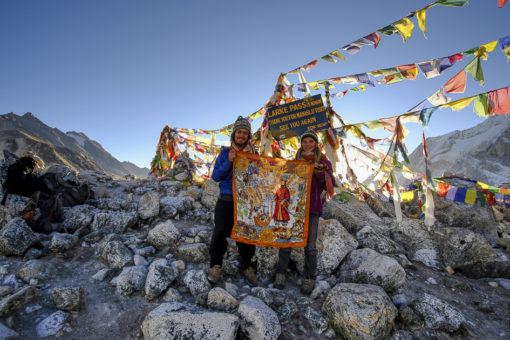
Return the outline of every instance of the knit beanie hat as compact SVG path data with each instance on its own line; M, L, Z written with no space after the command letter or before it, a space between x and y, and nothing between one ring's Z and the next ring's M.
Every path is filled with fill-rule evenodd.
M311 137L317 144L319 143L318 138L318 137L315 131L311 130L307 130L300 136L300 140L302 143L302 140L306 137Z
M251 135L251 124L248 119L246 119L241 116L239 116L235 122L234 125L232 135L234 134L237 129L242 128L248 130L250 133Z

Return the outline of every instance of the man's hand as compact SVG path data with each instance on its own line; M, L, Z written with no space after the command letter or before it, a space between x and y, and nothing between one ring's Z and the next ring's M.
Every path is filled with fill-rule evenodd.
M234 162L233 161L236 155L236 152L232 147L229 152L229 153L228 157L230 162Z

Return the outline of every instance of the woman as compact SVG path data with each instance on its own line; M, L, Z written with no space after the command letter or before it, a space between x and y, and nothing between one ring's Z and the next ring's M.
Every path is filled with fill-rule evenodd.
M335 182L331 164L319 147L317 134L312 130L304 132L300 139L301 145L296 155L296 160L306 160L314 163L314 170L312 180L309 207L308 240L305 249L304 281L301 287L302 294L310 294L314 288L315 284L317 265L317 251L316 244L318 229L319 219L322 214L322 208L321 193L326 190L328 198L334 196L334 186ZM279 289L283 289L285 282L285 275L290 258L291 248L280 248L279 253L279 258L274 286Z

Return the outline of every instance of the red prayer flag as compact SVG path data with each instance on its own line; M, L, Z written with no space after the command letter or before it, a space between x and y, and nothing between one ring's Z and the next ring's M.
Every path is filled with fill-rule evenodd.
M364 37L366 39L370 41L374 44L374 48L377 48L379 42L381 38L381 35L379 33L375 32L372 33Z
M444 86L444 92L447 93L464 93L466 88L466 84L467 78L466 71L462 70L447 82Z
M461 52L460 52L456 54L448 57L450 64L452 64L463 59L464 57L463 53Z
M439 182L438 185L437 192L437 196L442 197L446 197L447 194L450 187L450 184L442 182Z
M491 115L498 114L505 114L510 113L510 87L505 87L507 88L502 88L497 90L488 92L488 110Z
M498 8L500 8L504 6L507 1L508 0L498 0Z
M414 69L417 67L416 64L408 64L406 65L398 65L397 67L398 69L405 78L414 80L415 78L416 80L417 73L412 73L408 72L409 70Z

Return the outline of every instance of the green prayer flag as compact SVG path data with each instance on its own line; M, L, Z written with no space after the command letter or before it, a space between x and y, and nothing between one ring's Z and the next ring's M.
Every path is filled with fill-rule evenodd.
M400 73L396 73L388 77L394 77L392 78L387 80L386 83L387 85L395 83L400 82L404 79L404 76Z
M392 24L387 26L385 26L377 31L383 34L388 35L388 36L399 32L398 31Z
M369 128L369 129L374 130L383 127L383 125L381 121L377 120L373 120L373 121L364 122L363 124Z
M476 51L478 51L480 47L478 46L477 46L462 52L464 55L465 56L473 55Z
M453 7L461 7L465 5L468 1L469 0L437 0L435 3L435 4Z
M485 195L484 193L477 191L477 197L479 201L481 206L484 207L485 207L486 202Z
M488 117L489 114L488 109L487 93L482 93L484 94L480 94L475 98L474 103L474 110L477 114L479 116L484 117Z
M475 80L479 82L482 87L484 84L484 78L483 71L481 65L480 58L478 57L474 59L465 67L465 71L466 71L472 75Z
M335 63L338 61L332 57L332 56L328 54L329 55L326 55L320 58L322 59L329 62Z

